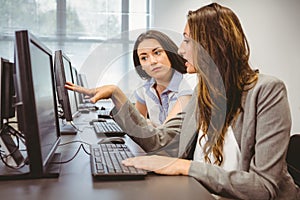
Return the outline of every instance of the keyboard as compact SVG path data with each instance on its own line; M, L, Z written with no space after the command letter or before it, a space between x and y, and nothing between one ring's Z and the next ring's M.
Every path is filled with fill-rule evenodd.
M99 121L93 122L93 126L96 133L97 134L104 134L108 137L120 136L124 136L126 134L115 121L111 120L109 121Z
M91 154L90 159L91 157L91 169L93 178L100 180L126 180L139 179L143 179L147 174L146 170L137 169L133 167L127 167L122 164L121 161L127 158L134 156L128 147L124 144L109 144L105 143L103 144L97 144L91 145L90 150Z
M110 114L111 110L103 110L101 109L97 111L98 117L99 118L112 118Z

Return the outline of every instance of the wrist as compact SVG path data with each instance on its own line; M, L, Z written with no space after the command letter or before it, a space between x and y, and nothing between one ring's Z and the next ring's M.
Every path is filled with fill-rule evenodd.
M179 174L184 175L188 175L191 164L191 161L189 160L183 159L179 159L180 163L178 166L179 166Z
M120 88L114 85L112 85L110 89L111 89L111 98L114 103L114 104L118 110L122 105L124 105L127 100L127 98L125 94L124 94Z

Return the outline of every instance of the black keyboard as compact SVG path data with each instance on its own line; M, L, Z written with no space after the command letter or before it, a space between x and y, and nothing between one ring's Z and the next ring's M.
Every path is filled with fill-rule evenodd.
M108 137L120 136L124 136L126 134L116 122L112 120L108 121L99 121L93 122L93 126L96 133L99 134L104 134Z
M97 111L98 117L99 118L107 118L105 119L109 118L108 119L112 118L110 114L111 110L106 110L108 109L104 110L101 110L101 109Z
M92 174L95 179L104 180L124 180L139 179L143 179L147 174L146 170L137 169L133 167L127 167L122 164L121 161L127 158L134 156L128 147L124 144L109 144L99 144L91 145L91 166Z

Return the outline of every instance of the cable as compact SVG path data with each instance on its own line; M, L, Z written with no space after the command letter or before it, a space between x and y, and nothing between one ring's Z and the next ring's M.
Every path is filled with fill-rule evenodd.
M58 145L61 146L62 146L74 143L78 143L85 144L89 146L92 144L79 140L75 140L73 141L68 142L64 143Z
M14 128L7 124L4 124L1 130L0 131L0 136L3 134L8 134L16 137L16 148L9 153L10 154L5 154L5 150L1 150L1 144L0 147L0 158L4 164L6 166L13 169L19 169L25 166L26 164L25 160L18 166L13 166L7 163L6 159L9 157L14 153L19 150L20 146L20 142L21 140L24 144L25 143L25 139L24 135L20 132L14 129ZM86 145L90 146L91 144L88 143L80 140L76 140L74 141L68 142L60 144L58 145L61 146L62 146L74 143L80 143L80 145L73 156L69 159L65 161L57 162L49 162L52 164L64 164L69 162L73 160L78 154L81 148L82 148L84 152L88 155L90 155L90 152L87 150L86 149L84 145ZM14 122L9 122L12 123L16 123ZM25 150L20 150L23 151Z
M74 143L81 143L79 147L76 151L74 155L69 159L65 161L55 162L49 162L52 164L65 164L73 160L78 154L81 148L82 148L87 155L91 155L90 152L89 152L85 149L84 144L88 145L89 147L90 145L90 144L86 142L82 141L75 140L75 141L68 142L58 145L61 146L62 146Z
M19 169L25 166L26 163L24 161L16 166L14 166L8 163L6 159L10 157L14 158L13 154L19 151L20 145L20 139L23 143L24 137L20 132L16 130L7 123L15 123L13 122L8 122L4 124L0 132L0 136L3 137L5 136L3 135L8 135L9 137L14 136L14 137L16 141L16 144L14 143L15 141L12 140L13 144L8 144L14 146L13 150L8 148L9 153L7 154L6 155L4 150L2 150L0 152L0 158L1 160L4 164L6 166L13 169ZM2 138L3 141L5 145L4 138ZM1 145L0 147L1 149Z
M17 166L13 166L7 163L5 159L7 158L5 154L4 156L1 152L0 157L1 159L5 166L6 166L12 169L19 169L25 166L26 164L26 162L23 162L21 165Z
M70 123L77 131L82 132L82 130L81 130L75 125L73 121L70 121Z

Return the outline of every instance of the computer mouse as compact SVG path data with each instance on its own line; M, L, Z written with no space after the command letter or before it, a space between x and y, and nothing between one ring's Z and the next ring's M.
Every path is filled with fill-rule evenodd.
M98 142L98 144L106 144L110 143L117 144L124 144L125 142L125 140L121 137L107 137L105 138L101 138Z

